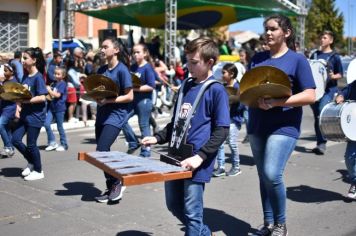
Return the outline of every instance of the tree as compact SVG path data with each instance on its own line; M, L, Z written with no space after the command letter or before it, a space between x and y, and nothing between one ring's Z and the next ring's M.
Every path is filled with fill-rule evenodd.
M339 49L343 49L345 44L343 37L344 16L339 10L335 8L335 0L312 0L310 8L306 20L305 40L307 48L311 49L315 48L319 45L319 41L320 35L324 30L331 30L334 34L334 47Z

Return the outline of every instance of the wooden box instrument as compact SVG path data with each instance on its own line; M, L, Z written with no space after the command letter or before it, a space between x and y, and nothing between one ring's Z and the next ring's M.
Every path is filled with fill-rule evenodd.
M189 178L192 178L192 171L189 171L181 167L165 163L158 160L155 160L148 158L139 157L116 151L112 151L110 152L82 152L78 153L78 160L84 160L88 162L109 174L121 180L123 185L127 186L134 185L138 185L148 183L165 181Z

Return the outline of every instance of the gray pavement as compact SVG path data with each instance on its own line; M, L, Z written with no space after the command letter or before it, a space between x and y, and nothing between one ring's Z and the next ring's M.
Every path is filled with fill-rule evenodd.
M106 188L102 171L86 162L77 160L77 152L95 150L94 128L90 126L85 128L71 127L67 131L70 148L67 152L49 152L41 151L45 180L26 182L20 176L21 169L27 164L18 153L12 158L0 159L0 235L12 236L23 235L115 235L119 236L162 235L183 235L182 226L165 208L163 183L157 183L128 187L121 201L116 205L100 204L92 200ZM309 151L314 147L313 122L310 109L306 106L303 122L303 131L295 151L288 163L285 176L287 191L287 224L290 236L356 236L355 216L356 202L347 201L344 196L349 186L345 181L346 173L343 157L345 143L328 142L326 156L316 156ZM217 236L224 235L243 236L255 231L262 222L262 213L259 197L258 180L249 145L239 143L242 173L240 176L215 178L206 186L205 199L205 216L206 222ZM113 146L112 150L127 151L124 140L121 135ZM41 133L38 143L43 150L46 145L46 135ZM169 118L160 118L156 120L163 126L168 122ZM240 141L245 136L244 127L240 134ZM155 150L164 151L165 147L157 146ZM137 130L137 122L132 121L133 128ZM226 146L227 157L231 153Z

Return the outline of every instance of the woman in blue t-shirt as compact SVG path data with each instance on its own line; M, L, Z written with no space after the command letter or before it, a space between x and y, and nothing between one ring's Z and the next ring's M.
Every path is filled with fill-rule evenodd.
M148 50L146 46L142 44L136 44L133 49L133 56L135 63L131 66L131 70L139 79L141 84L135 85L133 89L134 93L134 97L133 106L134 110L131 112L130 117L131 117L137 113L139 126L142 137L146 137L151 135L150 126L149 120L151 115L153 105L152 100L152 95L155 88L155 80L156 76L154 70L149 62L149 54ZM130 125L126 123L123 129L126 140L129 144L129 148L128 153L131 154L135 150L140 147L141 149L140 156L145 157L150 157L150 147L146 147L140 145L136 136Z
M266 41L270 50L259 53L254 56L251 61L250 68L261 66L273 66L280 69L287 74L291 84L292 94L289 98L278 99L268 98L259 98L258 103L258 108L249 108L249 113L248 132L252 151L257 168L260 182L261 199L264 213L264 226L254 235L279 235L283 236L287 235L286 219L286 192L283 180L283 173L287 162L295 146L300 133L300 128L302 116L302 106L315 102L315 84L312 75L311 69L307 60L303 55L295 52L295 33L290 21L287 17L279 15L275 15L265 19L264 24Z
M113 98L109 98L97 101L98 106L97 111L95 127L95 134L97 146L96 151L110 151L111 146L114 142L119 134L124 124L126 124L128 120L128 116L132 109L132 104L133 96L131 75L127 67L124 63L128 64L127 57L123 57L125 49L115 38L106 38L101 45L101 51L105 56L108 63L98 69L98 74L102 74L113 80L119 89L119 96ZM107 191L102 195L95 198L98 202L104 203L110 201L116 201L121 199L124 189L121 185L120 180L104 172L106 179Z
M40 152L37 143L38 136L46 118L46 98L47 90L43 76L45 65L45 61L41 49L37 47L38 48L28 48L23 53L23 64L28 74L23 79L22 84L33 94L31 99L22 101L19 121L13 133L12 142L13 144L24 157L29 162L21 173L25 180L36 180L44 178L44 174L42 170ZM23 137L27 132L27 147L22 141Z

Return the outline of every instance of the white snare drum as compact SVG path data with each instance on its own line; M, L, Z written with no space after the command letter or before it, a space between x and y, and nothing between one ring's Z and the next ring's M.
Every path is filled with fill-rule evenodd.
M322 134L326 139L334 141L348 141L346 140L356 141L356 102L352 101L348 101L338 104L333 102L326 105L322 110L320 115L319 122L320 130Z
M309 60L309 63L311 67L312 73L316 86L316 91L315 89L316 95L316 101L320 100L323 95L324 95L326 86L327 76L327 70L325 65L319 60Z
M347 69L346 76L348 85L349 84L351 84L355 79L356 81L356 59L353 59L350 63Z

